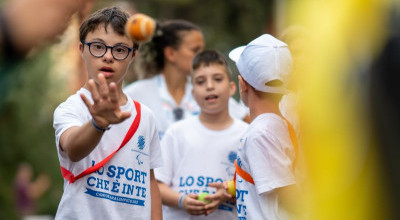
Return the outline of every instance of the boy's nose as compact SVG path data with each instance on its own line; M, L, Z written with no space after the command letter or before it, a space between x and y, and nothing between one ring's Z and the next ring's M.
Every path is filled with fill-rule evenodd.
M212 80L207 80L207 89L209 90L214 89L214 84Z
M107 61L111 61L113 58L113 56L110 48L107 48L107 50L105 54L103 55L103 59Z

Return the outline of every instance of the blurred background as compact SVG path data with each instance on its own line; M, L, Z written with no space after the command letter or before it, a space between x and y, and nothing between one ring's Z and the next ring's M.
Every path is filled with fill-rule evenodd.
M226 54L235 46L245 44L262 33L272 32L274 28L273 21L274 2L270 0L253 0L249 1L233 0L222 0L218 1L208 0L144 0L116 1L97 0L88 2L87 11L73 16L65 32L60 36L38 49L31 51L23 62L13 63L1 62L0 71L7 72L7 77L2 76L0 86L0 194L0 219L19 219L15 205L16 200L13 188L18 169L21 163L26 163L31 166L32 174L31 183L41 174L48 175L51 183L46 191L36 200L36 214L49 214L54 216L62 194L63 184L58 161L52 124L54 109L63 101L81 87L86 79L85 73L81 71L80 55L78 51L78 30L81 20L88 14L100 8L111 5L118 5L133 13L137 11L152 16L158 20L173 19L186 19L200 26L204 32L206 43L206 48L215 48ZM127 77L127 83L137 78L134 74L134 66ZM1 4L15 0L0 0Z
M54 216L62 193L63 183L58 161L52 124L54 109L64 100L82 86L86 79L78 50L78 27L85 16L99 8L111 5L119 5L132 13L141 12L160 20L171 19L186 19L200 26L205 36L206 48L219 50L226 55L234 47L246 44L263 33L272 34L288 43L294 58L294 67L293 89L301 94L296 104L301 123L302 160L305 174L299 178L305 193L304 200L307 219L400 219L399 211L396 207L400 202L400 181L398 139L400 128L399 88L395 83L395 76L399 71L399 2L394 0L328 0L324 1L310 0L139 0L119 1L90 0L82 11L72 16L63 34L37 49L31 50L23 61L15 62L0 60L0 219L19 219L23 204L16 205L19 183L29 185L35 205L26 211L37 214ZM136 80L134 63L127 78L126 83ZM9 1L25 2L30 0L0 0L1 5ZM237 68L230 62L235 73Z

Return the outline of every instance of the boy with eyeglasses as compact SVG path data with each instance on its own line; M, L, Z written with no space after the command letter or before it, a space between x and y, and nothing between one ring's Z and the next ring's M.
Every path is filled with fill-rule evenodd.
M58 155L62 174L64 178L64 192L55 219L162 219L160 194L154 176L153 169L160 166L162 162L158 136L153 115L149 109L125 95L122 90L122 82L128 68L132 61L138 46L125 34L124 28L129 15L118 8L113 7L100 10L89 16L82 24L80 28L80 51L88 72L89 79L83 87L75 94L71 96L54 111L54 125Z

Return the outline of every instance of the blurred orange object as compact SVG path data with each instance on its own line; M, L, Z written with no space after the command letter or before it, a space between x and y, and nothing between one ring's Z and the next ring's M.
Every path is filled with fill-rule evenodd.
M156 23L154 19L146 15L141 13L137 13L129 18L126 25L126 33L135 41L140 43L148 41L152 38L156 30Z

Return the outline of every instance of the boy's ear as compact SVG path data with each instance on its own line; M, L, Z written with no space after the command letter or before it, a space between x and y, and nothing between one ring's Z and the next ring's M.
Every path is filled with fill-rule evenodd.
M80 41L79 45L79 49L82 54L83 52L84 46Z
M169 46L168 46L164 48L164 56L168 61L173 62L175 61L175 49L173 47Z
M249 88L249 87L247 83L241 76L242 75L238 75L239 89L240 93L246 92Z
M236 84L232 81L230 81L229 84L230 92L230 96L233 96L235 94L236 90Z

